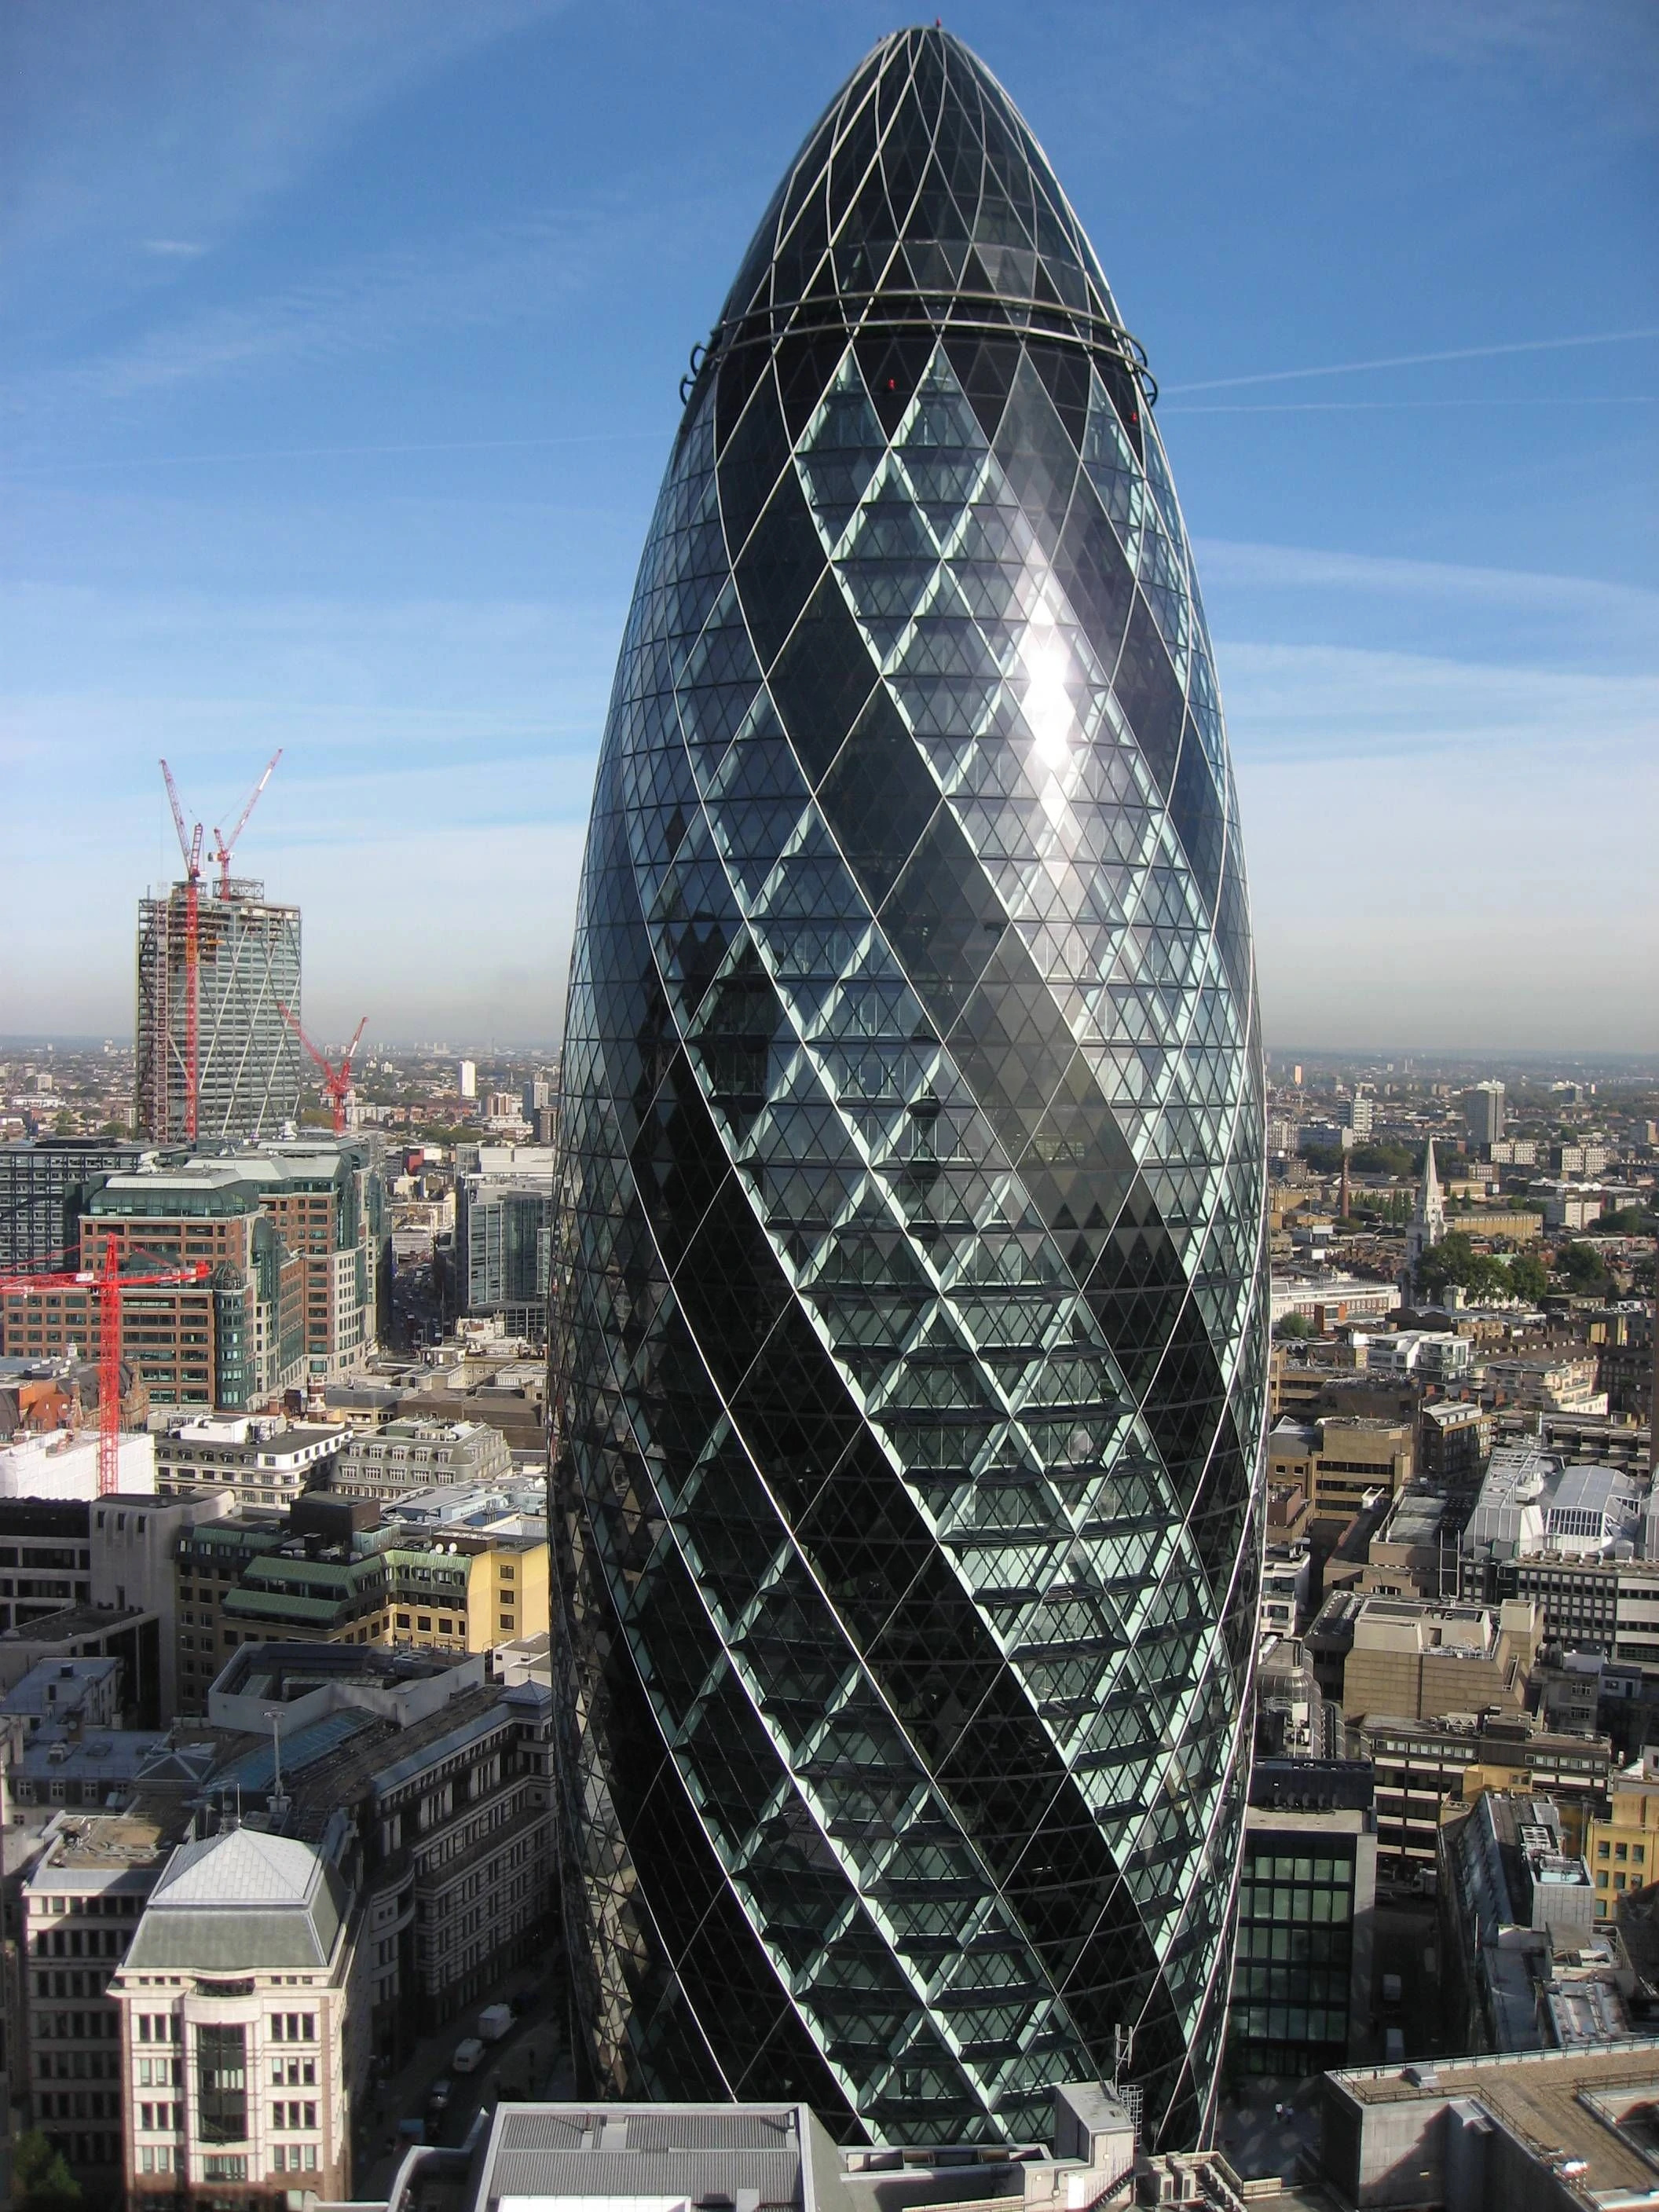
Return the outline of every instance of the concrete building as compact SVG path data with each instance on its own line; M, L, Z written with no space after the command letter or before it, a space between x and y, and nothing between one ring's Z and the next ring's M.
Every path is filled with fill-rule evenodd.
M124 2170L129 2204L257 2205L286 2187L337 2202L349 2197L352 2100L365 2075L368 2045L357 1978L361 1917L353 1887L340 1863L354 1832L343 1815L337 1815L322 1845L240 1826L179 1844L156 1882L109 1991L119 2013L124 2115Z
M1490 1357L1485 1364L1484 1379L1486 1389L1510 1403L1531 1411L1601 1415L1607 1412L1606 1393L1598 1389L1598 1362L1594 1353L1540 1357Z
M477 1094L477 1069L476 1062L464 1058L458 1063L458 1092L462 1100L476 1100Z
M1054 2087L1045 2141L1014 2144L915 2143L903 2149L838 2144L808 2104L610 2102L596 2105L499 2105L475 2155L423 2148L410 2154L396 2179L386 2212L410 2212L437 2187L458 2212L528 2212L528 2207L568 2206L586 2212L671 2212L661 2186L672 2174L672 2205L740 2208L742 2212L914 2212L944 2204L1002 2212L1065 2212L1067 2207L1126 2208L1133 2202L1218 2207L1237 2204L1237 2183L1217 2153L1136 2155L1137 2113L1107 2084L1089 2080Z
M13 2086L25 2099L28 2123L45 2132L89 2196L117 2197L122 2187L126 2107L124 2088L137 2075L123 2064L119 2007L109 1990L182 1827L182 1820L143 1812L87 1814L60 1811L47 1825L40 1850L20 1881L18 1902L19 1986ZM168 2054L167 2088L171 2091L173 2054Z
M1398 1286L1326 1271L1309 1277L1274 1276L1271 1295L1272 1320L1275 1323L1293 1314L1304 1316L1320 1334L1343 1323L1364 1320L1378 1321L1401 1306L1401 1296Z
M1320 2178L1341 2208L1411 2205L1423 2212L1586 2212L1594 2206L1626 2212L1650 2201L1655 2180L1650 2117L1659 2097L1659 2039L1631 2038L1575 2043L1568 2047L1346 2071L1324 2076L1315 2090L1323 2139Z
M343 1425L292 1425L279 1416L196 1416L175 1421L154 1439L158 1487L164 1497L191 1497L208 1490L229 1489L237 1509L246 1506L287 1507L308 1486L330 1486L328 1479L346 1432Z
M1473 1487L1483 1472L1493 1447L1497 1427L1492 1412L1476 1401L1454 1401L1422 1406L1419 1413L1417 1472L1425 1483L1460 1489Z
M99 1495L100 1445L95 1431L83 1430L21 1437L0 1447L0 1500L83 1503ZM155 1444L149 1434L119 1436L117 1446L118 1480L122 1492L131 1494L152 1494L157 1486Z
M1547 1638L1554 1644L1659 1672L1659 1513L1650 1477L1615 1468L1573 1464L1526 1443L1495 1447L1473 1513L1460 1540L1460 1587L1464 1596L1486 1602L1521 1596L1541 1607Z
M549 1626L549 1549L544 1526L413 1528L384 1520L375 1502L310 1492L284 1516L258 1513L227 1516L181 1538L175 1559L179 1692L183 1711L202 1712L225 1658L245 1644L296 1644L396 1647L458 1655L479 1653Z
M204 1261L213 1271L205 1282L125 1291L122 1302L124 1355L140 1370L155 1404L249 1412L282 1391L357 1371L375 1347L390 1261L380 1182L363 1142L319 1139L300 1144L271 1143L222 1156L144 1159L90 1186L79 1221L82 1267L91 1269L111 1239L124 1265L140 1271L159 1256L170 1262ZM72 1346L95 1357L100 1334L96 1292L89 1285L0 1297L0 1349L9 1357L60 1358Z
M137 1144L101 1138L45 1137L0 1145L0 1272L63 1266L66 1255L78 1252L78 1218L99 1178L137 1166L141 1153Z
M193 1133L187 1116L189 996L185 885L141 901L137 954L137 1115L139 1134L161 1143L272 1136L298 1113L303 1073L300 1043L281 1011L301 1012L301 919L299 908L268 902L258 882L232 879L228 896L204 880L198 897L196 1115Z
M1456 1597L1459 1589L1456 1524L1450 1499L1445 1492L1414 1486L1400 1493L1385 1520L1368 1541L1365 1566L1353 1585L1362 1593L1442 1601Z
M451 1484L502 1482L510 1477L513 1467L511 1450L499 1431L482 1421L465 1419L449 1422L413 1418L390 1421L372 1436L349 1435L342 1447L332 1475L332 1487L340 1496L387 1503L410 1492Z
M1349 1724L1349 1743L1355 1755L1370 1760L1374 1774L1378 1862L1395 1876L1414 1874L1432 1887L1440 1829L1448 1820L1460 1818L1487 1790L1546 1795L1555 1803L1566 1841L1574 1851L1589 1856L1589 1824L1601 1802L1613 1760L1608 1738L1559 1734L1539 1725L1530 1715L1492 1711L1486 1714L1415 1718L1396 1714L1367 1713Z
M1305 1639L1321 1689L1352 1720L1372 1712L1404 1714L1417 1718L1499 1708L1517 1712L1524 1708L1528 1680L1542 1638L1542 1611L1532 1602L1510 1600L1494 1608L1335 1592L1322 1607Z
M1269 1480L1300 1482L1310 1500L1314 1518L1349 1521L1370 1492L1396 1495L1411 1482L1413 1462L1413 1432L1410 1424L1380 1423L1353 1416L1327 1416L1312 1422L1300 1422L1283 1416L1268 1432L1267 1450Z
M1462 1102L1468 1141L1471 1152L1479 1155L1503 1139L1504 1123L1504 1085L1500 1080L1488 1079L1474 1085L1464 1094Z
M368 1138L314 1136L270 1141L237 1156L238 1164L259 1191L262 1208L300 1267L303 1374L309 1387L344 1379L359 1372L377 1349L382 1316L390 1308L390 1233L383 1184Z
M1469 1339L1452 1331L1406 1329L1386 1333L1356 1332L1351 1340L1358 1365L1368 1374L1388 1376L1419 1376L1427 1382L1443 1385L1467 1376L1473 1368L1474 1347Z
M418 2035L428 2033L483 1996L511 1966L539 1952L551 1933L555 1899L550 1686L523 1680L512 1687L488 1680L479 1658L446 1663L410 1654L286 1645L244 1649L228 1667L211 1698L213 1717L270 1730L269 1712L281 1711L283 1802L273 1803L274 1762L268 1735L218 1775L219 1785L239 1789L245 1805L267 1802L272 1823L289 1833L315 1837L345 1807L360 1837L366 1954L362 2027L374 2057L389 2067L403 2063Z

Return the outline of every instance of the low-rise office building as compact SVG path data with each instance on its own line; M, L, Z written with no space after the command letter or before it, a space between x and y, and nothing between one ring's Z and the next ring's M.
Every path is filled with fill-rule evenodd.
M511 1449L497 1429L475 1419L445 1422L423 1418L391 1420L372 1435L351 1434L343 1446L331 1476L332 1487L342 1496L386 1504L411 1491L452 1484L502 1482L514 1471Z
M1267 1465L1270 1481L1299 1481L1310 1499L1314 1518L1348 1521L1374 1491L1394 1496L1411 1483L1414 1443L1411 1425L1379 1422L1355 1417L1333 1415L1303 1423L1283 1416L1267 1433Z
M1423 1718L1371 1711L1350 1723L1347 1740L1355 1756L1370 1760L1375 1778L1375 1808L1379 1863L1393 1877L1413 1876L1428 1887L1437 1866L1439 1830L1449 1820L1462 1817L1486 1790L1548 1796L1556 1805L1566 1843L1576 1853L1590 1856L1590 1821L1600 1808L1613 1762L1609 1738L1563 1734L1536 1725L1530 1715L1505 1712Z
M352 1831L341 1815L320 1845L240 1826L179 1844L155 1883L109 1991L120 2017L124 2179L130 2205L254 2206L288 2189L336 2202L349 2197L352 2099L366 2072L367 2042L353 2016L360 1918L353 1885L340 1863Z
M229 1488L238 1506L286 1507L307 1487L325 1486L345 1433L343 1425L293 1425L279 1416L200 1416L177 1421L155 1438L158 1489L167 1497L192 1496L207 1490Z
M1335 1592L1323 1605L1304 1638L1322 1694L1340 1705L1351 1721L1372 1712L1398 1712L1419 1718L1498 1708L1519 1713L1525 1706L1528 1680L1542 1639L1542 1622L1538 1607L1526 1601L1509 1601L1496 1607L1371 1595L1350 1590Z
M122 2188L125 2105L119 2007L110 1992L147 1902L182 1830L182 1820L145 1809L91 1814L63 1811L46 1826L40 1850L19 1882L20 2047L13 2058L14 2088L26 2095L29 2123L42 2130L90 2195L114 2196Z
M1576 1956L1593 1939L1595 1909L1589 1872L1583 1859L1568 1850L1555 1807L1546 1798L1488 1791L1462 1820L1443 1828L1440 1840L1440 1887L1445 1997L1454 2032L1466 2048L1507 2052L1538 2050L1566 2039L1555 2027L1551 2008L1558 1952ZM1615 2033L1629 2033L1629 2023L1620 2015L1608 2021Z

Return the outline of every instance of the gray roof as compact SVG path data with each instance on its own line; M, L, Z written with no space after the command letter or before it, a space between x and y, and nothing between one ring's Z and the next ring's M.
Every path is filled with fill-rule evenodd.
M185 1968L222 1972L296 1968L327 1970L336 1948L349 1899L338 1871L307 1844L243 1827L179 1846L160 1879L127 1956L128 1969Z
M696 2203L700 2197L720 2193L738 2203L745 2191L757 2207L799 2207L804 2204L800 2117L795 2107L611 2106L588 2109L580 2106L501 2106L487 2151L477 2202L561 2199Z

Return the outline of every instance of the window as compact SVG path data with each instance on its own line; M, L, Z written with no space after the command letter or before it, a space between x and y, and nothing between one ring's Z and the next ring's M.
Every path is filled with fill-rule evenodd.
M1615 1844L1614 1856L1617 1862L1625 1863L1628 1856L1628 1848L1626 1843L1620 1842Z
M205 2142L235 2142L247 2139L247 2118L246 2063L246 2030L241 2024L201 2025L197 2030L197 2060L199 2133ZM239 2161L246 2172L245 2160Z
M1609 1856L1609 1844L1603 1840L1597 1844L1597 1857L1599 1861L1607 1861Z

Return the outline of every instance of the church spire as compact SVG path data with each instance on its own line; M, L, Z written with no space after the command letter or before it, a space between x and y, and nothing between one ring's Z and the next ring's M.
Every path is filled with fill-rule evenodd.
M1445 1211L1436 1167L1433 1139L1431 1136L1426 1141L1423 1173L1414 1216L1407 1238L1407 1268L1413 1278L1423 1253L1443 1240L1446 1233Z

